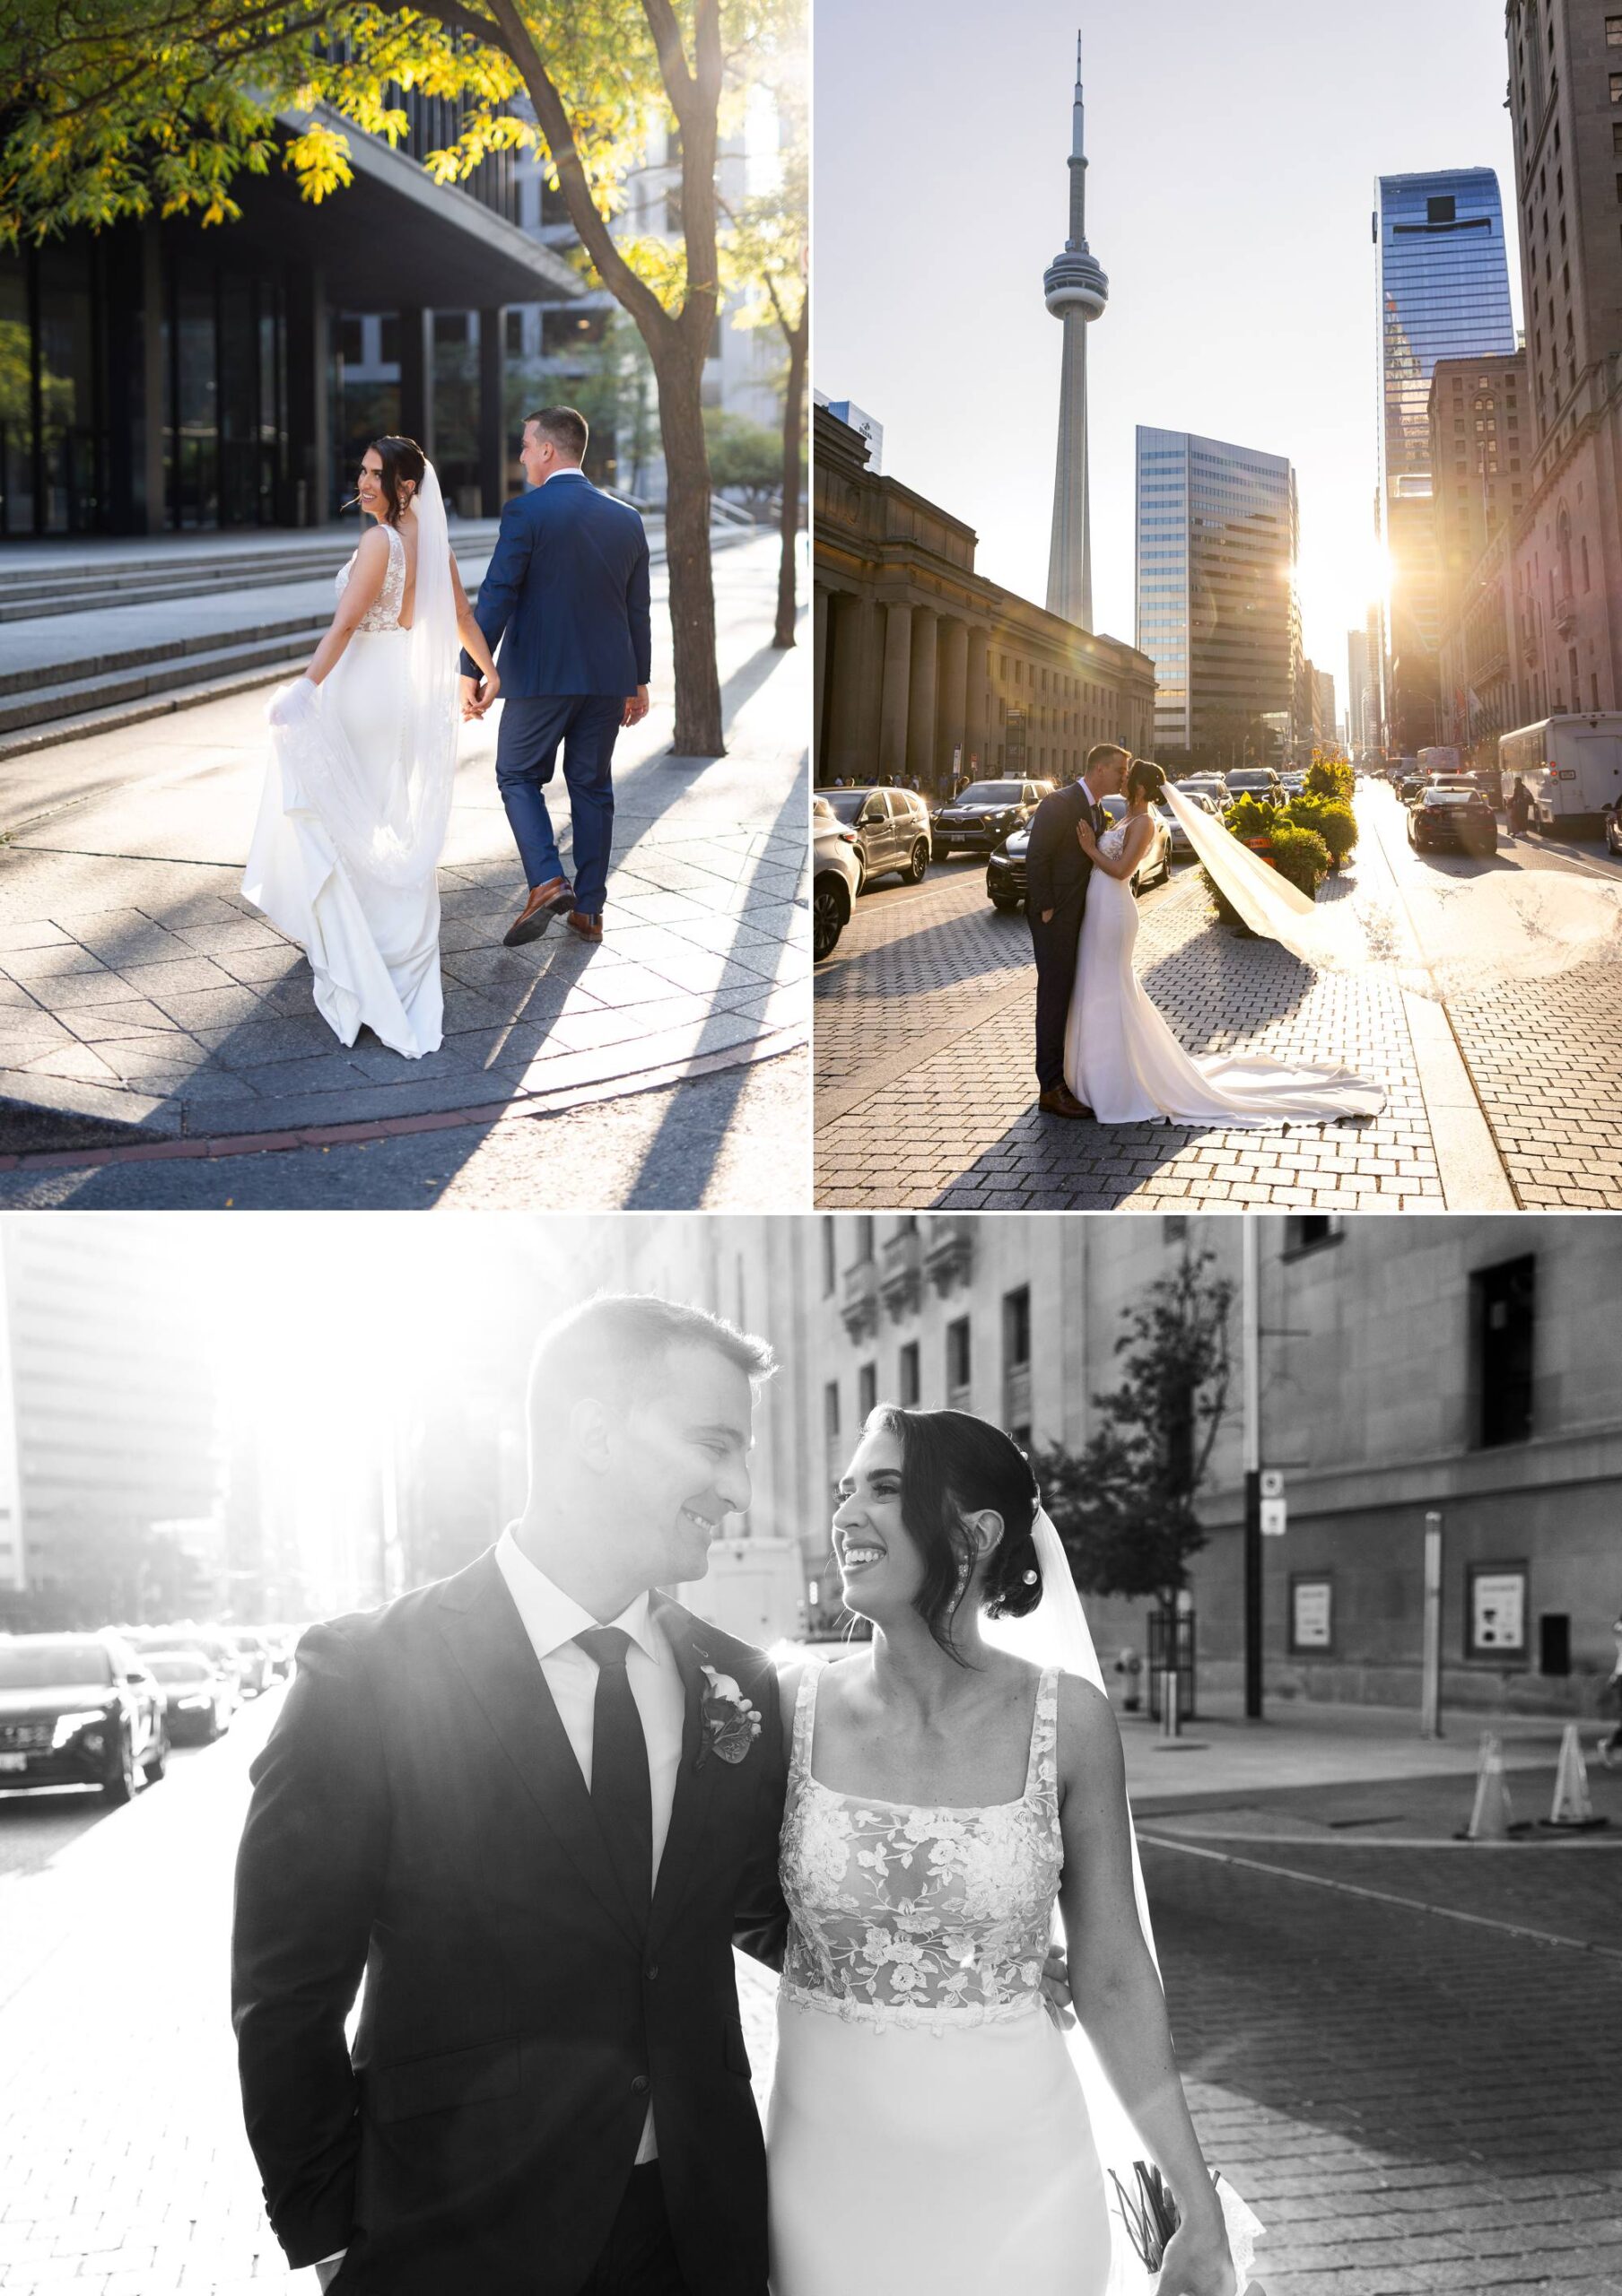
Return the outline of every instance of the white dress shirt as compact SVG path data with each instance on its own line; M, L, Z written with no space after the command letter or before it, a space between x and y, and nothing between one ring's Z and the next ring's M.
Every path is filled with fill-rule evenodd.
M649 1593L642 1593L615 1619L600 1622L566 1594L523 1554L509 1526L495 1548L497 1566L512 1597L586 1784L590 1787L597 1665L573 1638L603 1623L620 1628L631 1638L626 1673L647 1744L651 1796L652 1879L656 1879L669 1826L681 1756L685 1708L684 1685L667 1639L651 1617ZM658 2159L653 2108L650 2100L636 2158L638 2166ZM321 2261L336 2265L344 2251Z
M651 1618L649 1594L642 1592L615 1620L598 1621L562 1590L522 1552L509 1526L496 1547L496 1561L519 1612L589 1791L591 1780L596 1691L599 1667L573 1638L603 1623L622 1629L631 1639L626 1661L627 1675L646 1741L651 1796L652 1882L656 1880L669 1825L681 1757L685 1706L683 1683L667 1639ZM657 2157L651 2102L637 2157L638 2166Z

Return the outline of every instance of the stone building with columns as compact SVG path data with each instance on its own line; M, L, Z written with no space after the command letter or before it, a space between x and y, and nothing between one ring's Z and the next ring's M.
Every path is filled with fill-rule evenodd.
M815 613L817 781L915 778L927 794L948 796L958 779L1009 774L1067 782L1077 773L1092 744L1108 739L1146 754L1152 738L1155 675L1149 658L1120 640L1090 633L996 585L975 570L976 535L965 523L889 477L869 471L867 442L820 404L815 413Z

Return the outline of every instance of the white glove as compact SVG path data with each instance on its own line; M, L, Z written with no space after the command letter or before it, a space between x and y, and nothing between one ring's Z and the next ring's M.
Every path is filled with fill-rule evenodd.
M318 708L318 689L307 674L295 683L278 691L273 697L266 709L266 720L272 727L284 727L306 721L316 714Z

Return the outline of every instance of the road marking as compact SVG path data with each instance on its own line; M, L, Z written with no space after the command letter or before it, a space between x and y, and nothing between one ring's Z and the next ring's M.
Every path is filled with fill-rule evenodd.
M1423 1900L1320 1875L1303 1873L1266 1861L1246 1857L1157 1835L1145 1835L1152 1847L1225 1864L1265 1875L1293 1880L1305 1884L1496 1931L1533 1942L1589 1952L1622 1961L1622 1947L1604 1945L1431 1903Z

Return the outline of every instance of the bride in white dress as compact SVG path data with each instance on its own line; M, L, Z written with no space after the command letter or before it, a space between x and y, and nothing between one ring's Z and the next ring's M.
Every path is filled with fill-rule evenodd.
M362 512L376 521L336 578L338 599L331 626L301 679L275 695L268 712L272 752L242 886L245 895L310 958L316 1005L344 1045L353 1044L362 1025L405 1058L433 1052L442 1039L437 868L448 826L457 758L458 639L479 664L489 696L500 688L488 648L466 597L452 552L437 474L414 441L391 435L375 441L362 459L356 492Z
M1385 1102L1382 1088L1343 1067L1294 1066L1255 1054L1190 1057L1148 996L1132 968L1138 918L1130 882L1154 836L1149 809L1164 797L1249 926L1312 961L1328 947L1333 922L1317 923L1312 901L1270 871L1223 828L1168 788L1159 766L1138 759L1127 776L1128 816L1096 838L1084 822L1076 833L1091 863L1065 1038L1064 1077L1070 1091L1103 1124L1124 1124L1159 1118L1235 1128L1378 1115Z
M792 1752L780 1866L789 1918L768 2135L772 2296L845 2296L850 2288L924 2289L932 2296L1098 2296L1124 2284L1087 2093L1042 1988L1055 1901L1062 1913L1075 2001L1106 2090L1103 2118L1123 2108L1174 2192L1183 2214L1158 2284L1164 2296L1233 2296L1237 2283L1223 2215L1188 2114L1147 1932L1117 1728L1102 1688L988 1641L981 1618L1023 1614L1072 1583L1025 1457L1001 1431L964 1413L879 1408L869 1420L841 1490L833 1537L846 1605L875 1624L873 1644L838 1664L785 1670L782 1688Z

